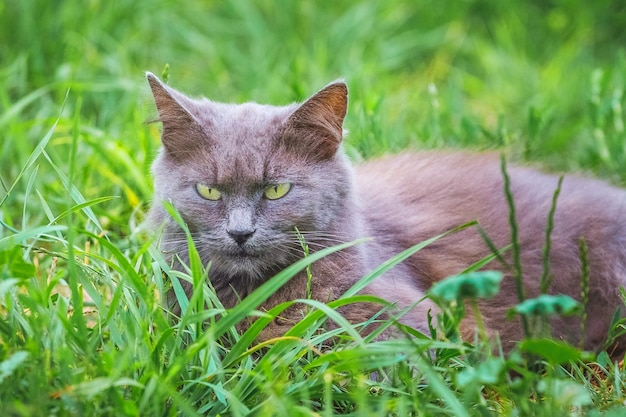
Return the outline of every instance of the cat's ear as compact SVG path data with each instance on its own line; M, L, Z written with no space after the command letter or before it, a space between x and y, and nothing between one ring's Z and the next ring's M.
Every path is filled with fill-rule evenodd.
M296 109L289 117L286 124L287 130L284 140L290 149L301 152L308 156L318 160L333 158L339 148L343 134L343 122L347 111L348 91L346 84L341 81L334 81L312 96Z
M202 129L199 122L192 112L194 104L192 100L162 82L153 74L147 71L146 78L152 92L159 116L158 120L163 124L162 143L166 150L171 154L175 156L189 154L197 145L202 134Z

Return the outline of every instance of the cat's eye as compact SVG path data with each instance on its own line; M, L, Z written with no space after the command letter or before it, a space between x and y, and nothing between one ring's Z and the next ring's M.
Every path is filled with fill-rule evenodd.
M209 187L208 185L201 183L196 183L196 189L197 193L203 198L207 200L216 201L221 199L221 192L215 188Z
M264 191L264 197L270 200L274 200L279 199L285 196L291 189L291 185L288 181L284 183L278 184L267 187Z

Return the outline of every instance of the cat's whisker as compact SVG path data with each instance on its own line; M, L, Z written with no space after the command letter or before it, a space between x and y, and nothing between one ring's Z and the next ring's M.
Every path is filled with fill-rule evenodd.
M300 242L304 241L305 245L311 242L327 242L344 243L349 241L352 239L348 239L344 236L330 236L322 234L311 234L303 237L302 241L299 236L295 235L290 237L293 241Z
M309 231L307 232L302 232L298 233L294 232L290 233L294 236L297 237L301 236L306 239L310 237L318 237L339 238L346 239L346 238L345 234L333 233L322 231Z
M339 251L327 256L324 261L329 261L332 259L341 259L347 261L349 261L351 257L350 255L342 251ZM304 258L305 254L304 250L299 246L292 246L288 248L290 249L292 254L299 259ZM318 248L313 248L314 251L328 247L327 245L322 245Z

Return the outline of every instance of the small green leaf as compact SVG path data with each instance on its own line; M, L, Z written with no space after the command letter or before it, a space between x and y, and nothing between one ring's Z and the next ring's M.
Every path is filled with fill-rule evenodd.
M494 385L500 383L506 369L505 362L502 358L494 357L482 362L475 367L470 367L466 368L457 375L457 382L458 386L463 387L473 385L476 383L481 384L487 384Z
M108 377L98 377L82 382L72 387L72 391L78 394L86 396L88 398L92 398L112 387L134 387L143 389L144 385L130 378L125 377L116 379Z
M611 365L612 361L609 355L606 351L601 351L597 356L596 361L600 366L606 368L610 363Z
M165 84L169 82L170 71L170 67L169 63L166 63L161 73L161 78Z
M565 342L553 340L554 339L541 338L543 339L524 339L519 345L520 350L543 358L552 364L560 364L567 363L578 360L582 358L582 352L569 344Z
M6 272L8 269L8 274L10 278L18 278L23 279L32 278L35 273L35 268L32 263L24 259L22 250L20 246L16 245L10 250L0 251L0 267L4 266ZM3 268L0 268L1 272ZM3 273L0 277L2 277Z
M500 288L500 283L503 277L502 273L495 271L481 271L477 272L472 272L450 277L443 280L433 285L429 293L433 298L447 302L455 301L459 302L466 298L476 299L477 298L491 298L499 292Z
M13 278L11 278L7 279L3 277L0 281L0 298L4 296L7 292L13 289L20 281L20 280Z
M29 353L25 351L17 351L7 359L1 362L0 363L0 382L11 376L16 369L29 357Z
M575 407L581 407L591 405L593 402L589 392L585 387L573 381L558 379L549 379L541 381L538 385L538 390L548 395L560 406L564 408Z
M579 310L581 306L580 303L568 296L563 294L555 295L547 295L545 294L533 299L528 299L516 306L514 309L517 313L528 316L550 316L559 315L564 316L576 314Z

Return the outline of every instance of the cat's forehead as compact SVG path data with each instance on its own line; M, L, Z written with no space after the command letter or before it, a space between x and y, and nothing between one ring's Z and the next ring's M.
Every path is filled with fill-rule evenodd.
M206 111L201 117L206 123L205 129L214 135L214 140L236 142L243 145L253 139L272 138L277 133L294 110L294 106L275 106L259 104L252 102L240 104L230 104L207 102Z
M284 154L278 152L262 138L249 138L246 143L236 146L231 146L227 144L221 144L207 151L201 160L195 160L200 164L204 179L218 186L225 186L233 189L259 186L287 179L295 171L301 171L300 164L291 158L286 158Z
M254 103L232 104L210 103L206 113L202 115L204 127L211 138L211 145L200 155L201 163L205 164L203 170L214 181L221 184L259 182L274 178L279 178L285 169L284 163L276 153L276 148L273 144L283 125L293 111L293 106L278 107Z

